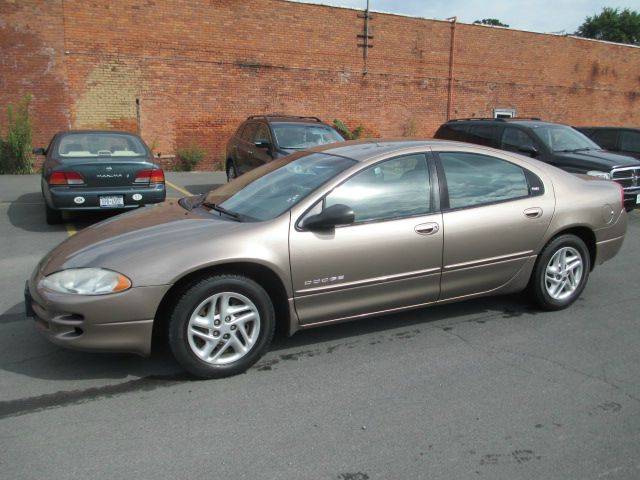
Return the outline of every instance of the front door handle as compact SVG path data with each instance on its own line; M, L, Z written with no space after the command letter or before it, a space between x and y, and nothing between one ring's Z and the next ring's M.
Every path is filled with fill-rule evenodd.
M414 231L419 234L422 235L431 235L437 233L439 230L439 226L438 224L433 222L429 222L429 223L420 224L416 226L415 225Z
M524 215L529 218L538 218L542 216L543 211L541 208L537 207L533 207L524 210Z

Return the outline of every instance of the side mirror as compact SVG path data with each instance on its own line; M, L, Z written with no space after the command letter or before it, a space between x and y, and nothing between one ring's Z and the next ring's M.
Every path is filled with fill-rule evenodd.
M46 155L46 149L42 148L36 148L32 150L32 154L37 155Z
M259 140L255 142L255 147L259 148L266 149L270 148L271 146L270 142L266 140Z
M518 148L518 152L524 153L532 157L534 157L538 155L539 154L538 150L535 146L531 145L525 145Z
M310 230L322 230L331 229L337 226L354 224L355 216L353 209L347 205L341 204L336 204L324 209L321 213L307 217L298 225L302 228Z

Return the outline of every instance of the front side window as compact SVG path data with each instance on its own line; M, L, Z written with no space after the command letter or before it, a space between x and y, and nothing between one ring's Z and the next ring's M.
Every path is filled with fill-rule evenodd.
M525 197L529 195L529 191L525 171L519 166L497 158L478 154L458 152L443 152L439 154L446 179L449 198L449 205L451 209L469 207Z
M399 157L384 161L360 172L332 191L325 199L325 208L337 204L345 204L354 210L356 223L385 220L427 214L431 211L430 202L431 194L429 173L425 156L420 154Z
M640 133L628 131L624 131L621 135L621 150L630 152L640 153Z
M533 141L524 131L511 127L506 127L503 133L501 143L501 149L516 152L520 152L527 149L531 149L535 148Z
M616 149L618 133L614 130L602 130L594 132L591 139L597 143L601 147L608 150L612 150Z
M262 123L260 123L255 134L254 140L252 141L256 142L263 141L270 142L270 137L269 130L266 124Z
M124 160L128 157L138 157L147 155L147 151L141 140L135 136L123 134L99 133L71 133L63 136L57 146L57 155L62 158L82 157L86 158L93 157L117 157Z
M469 142L477 144L492 147L497 147L499 139L500 127L493 125L475 125L471 127L470 138Z

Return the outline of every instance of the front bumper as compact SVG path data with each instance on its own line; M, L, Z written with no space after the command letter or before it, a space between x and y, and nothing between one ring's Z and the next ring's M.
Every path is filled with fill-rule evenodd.
M28 281L25 290L25 303L27 316L32 316L39 331L53 343L71 349L100 352L125 352L146 356L150 354L153 323L158 306L171 285L132 288L123 292L109 295L79 295L55 293L38 287L39 278L35 277Z
M134 208L144 205L163 202L166 198L166 189L164 184L153 184L149 186L140 186L109 188L96 188L67 186L53 187L49 187L49 206L54 209L63 210L108 210L112 208L100 206L100 197L105 196L123 196L124 204L123 209ZM141 196L138 200L133 199L134 195ZM78 203L80 197L82 203Z

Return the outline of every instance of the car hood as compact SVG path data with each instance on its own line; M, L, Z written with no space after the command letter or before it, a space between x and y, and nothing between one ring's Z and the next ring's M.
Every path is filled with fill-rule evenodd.
M553 155L561 162L589 169L596 169L601 170L606 169L607 171L614 167L636 166L640 166L640 161L632 157L618 154L602 150L587 150L589 151L567 152L558 152Z
M196 208L190 211L186 210L175 201L171 200L108 219L85 229L62 243L45 256L38 266L36 274L47 275L62 269L96 267L110 269L126 275L131 279L134 286L164 285L172 283L183 274L218 262L222 259L246 259L255 244L256 238L267 238L277 236L276 241L287 246L288 216L271 222L237 222L202 208ZM283 225L273 228L274 223Z

